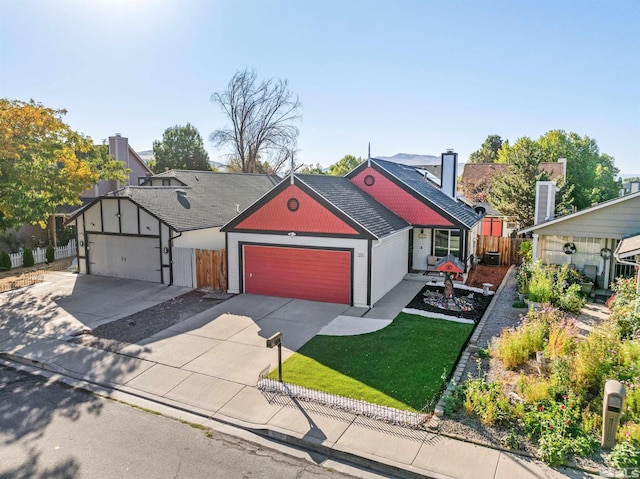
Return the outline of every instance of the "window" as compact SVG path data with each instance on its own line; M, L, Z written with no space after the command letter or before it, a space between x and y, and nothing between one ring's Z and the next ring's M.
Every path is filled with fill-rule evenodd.
M171 180L169 179L162 179L162 186L170 186L171 184Z
M460 230L434 230L434 254L439 257L446 256L450 254L456 257L460 257Z
M138 185L141 185L146 179L146 177L138 177Z

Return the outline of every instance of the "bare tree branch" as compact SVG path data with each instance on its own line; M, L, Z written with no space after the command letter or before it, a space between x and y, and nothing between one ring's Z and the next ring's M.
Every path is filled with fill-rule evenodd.
M246 69L235 74L228 85L227 90L212 94L211 101L218 105L231 122L231 125L215 131L209 137L216 147L226 147L232 149L230 165L244 172L251 173L266 169L264 165L259 163L261 158L265 158L273 172L278 172L286 165L291 151L295 151L295 145L299 130L294 124L301 120L302 106L298 98L289 90L287 81L278 79L266 79L257 84L257 75L254 70Z

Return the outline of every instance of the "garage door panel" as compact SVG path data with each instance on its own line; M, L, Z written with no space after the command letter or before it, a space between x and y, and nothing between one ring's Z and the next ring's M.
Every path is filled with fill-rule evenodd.
M145 237L91 234L88 236L89 250L89 270L91 274L157 282L161 282L161 274L159 270L160 256L158 239Z
M244 265L245 291L250 293L334 303L351 304L351 252L330 250L244 245Z

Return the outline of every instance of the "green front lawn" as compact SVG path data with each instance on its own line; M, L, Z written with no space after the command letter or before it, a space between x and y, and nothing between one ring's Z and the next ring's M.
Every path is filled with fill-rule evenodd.
M400 313L390 325L376 332L353 336L315 336L283 364L283 381L322 391L401 409L420 410L437 395L442 384L442 375L451 371L463 345L473 329L472 325ZM272 371L271 377L277 377L277 371Z

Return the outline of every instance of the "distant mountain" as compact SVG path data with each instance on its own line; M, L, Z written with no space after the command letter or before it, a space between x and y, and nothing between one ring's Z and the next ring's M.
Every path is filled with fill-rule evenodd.
M136 152L145 163L147 163L153 159L153 150L147 150L143 151ZM226 172L226 165L223 163L217 161L209 160L209 164L213 166L219 170L217 171Z
M387 157L379 156L378 158L397 163L413 166L438 165L440 164L441 158L440 156L400 153Z
M145 151L140 151L136 152L141 159L146 163L153 158L153 150L143 150Z
M214 167L220 172L226 172L227 165L223 163L217 161L211 160L209 160L209 164Z

